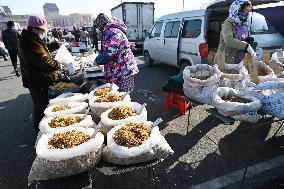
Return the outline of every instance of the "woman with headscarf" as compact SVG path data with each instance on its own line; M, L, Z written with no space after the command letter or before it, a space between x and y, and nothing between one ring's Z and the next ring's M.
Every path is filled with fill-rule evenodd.
M222 26L222 30L220 35L220 39L219 46L217 52L215 56L214 62L218 63L218 61L224 52L225 56L225 63L230 64L238 64L244 59L244 55L246 52L250 53L253 59L256 59L256 54L250 44L244 41L249 36L249 31L248 22L249 14L252 8L251 2L247 0L235 0L231 5L229 11L229 17L224 22Z
M94 22L94 26L99 29L102 33L101 46L101 50L100 54L96 57L96 63L100 65L104 65L104 75L107 82L113 82L118 85L121 92L132 92L134 88L135 75L138 73L138 69L135 58L131 50L126 34L127 27L122 21L116 18L109 19L104 13L100 13Z

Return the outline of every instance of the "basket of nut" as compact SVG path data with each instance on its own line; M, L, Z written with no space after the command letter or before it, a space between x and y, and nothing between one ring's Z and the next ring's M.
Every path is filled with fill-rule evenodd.
M257 110L261 109L261 103L259 99L247 93L240 92L237 90L230 88L225 87L221 87L217 89L217 90L213 95L213 106L215 106L219 113L225 116L231 116L235 119L236 118L243 118L247 119L241 121L255 122L261 118L261 117L256 114ZM242 115L247 114L246 117Z
M115 106L121 106L127 102L130 102L131 100L130 95L126 93L122 92L112 92L114 93L109 93L105 95L101 96L95 96L89 100L89 105L91 109L91 114L93 118L97 123L100 121L100 117L102 113L106 111L106 110Z
M244 90L247 85L248 81L248 73L247 69L243 65L243 63L239 63L241 64L225 64L225 67L223 71L222 72L220 80L220 87L230 87L239 90Z
M103 150L103 160L110 163L121 165L128 165L140 163L158 159L164 158L173 153L173 151L165 139L161 134L158 127L153 125L153 123L148 121L141 122L134 122L116 126L108 132L107 137L107 146Z
M28 180L29 184L36 180L47 180L78 174L91 169L100 161L101 157L102 147L103 149L104 136L100 132L96 133L94 129L88 128L88 129L77 127L78 128L73 128L67 131L63 131L51 133L43 134L39 140L36 147L36 152L37 156L34 161L29 174Z
M88 100L92 99L95 96L101 96L105 95L109 93L117 92L119 88L116 84L112 83L107 83L105 84L100 86L95 88L95 89L90 92L87 98L88 98Z
M51 105L46 108L44 112L45 116L49 117L52 116L59 116L73 114L85 114L86 111L88 106L88 103L84 102L69 102L71 103L66 102L66 103L58 105Z
M56 97L64 93L73 93L80 92L80 86L72 82L59 82L54 85L50 87L48 92L50 97Z
M109 131L115 126L128 123L130 122L145 121L147 120L147 111L145 107L147 105L145 104L142 105L136 102L128 102L121 106L117 106L107 110L101 115L101 120L98 126L99 131L106 135L108 131Z
M64 93L60 95L53 99L49 100L49 104L52 105L64 104L70 102L83 102L87 100L87 98L88 94L76 93Z
M69 114L71 115L46 117L42 119L39 125L40 132L43 133L49 133L54 132L59 130L63 130L70 129L70 127L76 127L91 128L95 127L95 124L90 115L82 114Z

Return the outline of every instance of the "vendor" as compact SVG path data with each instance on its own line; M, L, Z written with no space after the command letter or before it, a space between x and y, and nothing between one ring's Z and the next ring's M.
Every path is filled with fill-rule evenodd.
M126 34L127 27L122 21L116 18L110 19L104 14L100 13L94 22L94 26L98 28L102 33L101 47L101 51L96 59L96 63L100 65L104 65L104 74L105 78L109 83L113 82L118 85L121 92L132 92L134 88L135 76L138 72L138 69L135 58L131 50Z
M34 105L34 112L33 116L35 128L37 132L38 130L39 123L44 116L44 111L48 103L48 90L49 86L53 85L55 81L59 78L55 70L60 70L60 63L53 59L50 53L58 49L63 42L63 41L48 43L47 44L43 41L44 35L47 30L47 22L45 18L40 16L30 16L28 20L28 28L21 33L19 44L19 53L20 63L22 71L22 76L23 86L29 89Z
M229 11L229 18L226 19L223 24L220 36L220 40L218 49L214 59L214 62L218 64L218 62L223 53L225 53L225 63L230 64L239 64L244 58L245 51L246 52L250 53L253 59L256 60L256 54L253 49L245 40L249 36L249 31L248 22L249 14L252 8L251 2L247 0L235 0L231 5Z

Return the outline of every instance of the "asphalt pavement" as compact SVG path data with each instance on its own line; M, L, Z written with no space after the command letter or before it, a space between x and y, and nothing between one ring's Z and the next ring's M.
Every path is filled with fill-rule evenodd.
M178 110L163 111L166 95L161 89L162 85L166 82L169 77L178 73L178 69L157 63L152 68L145 65L142 56L136 56L141 71L136 78L136 89L131 95L132 100L141 103L147 103L148 119L153 121L160 117L165 121L158 126L175 153L153 167L132 171L116 175L104 175L98 168L82 174L55 180L34 182L29 188L48 189L63 189L96 188L100 189L117 188L224 188L270 188L283 187L284 169L284 127L279 129L280 123L271 123L271 119L264 119L255 124L240 122L236 122L232 125L225 125L219 120L205 111L211 106L206 105L195 107L192 111L188 121L188 114L180 116ZM0 114L1 118L0 127L0 189L18 189L27 188L27 179L31 165L35 157L34 143L37 135L32 127L32 101L28 90L22 87L21 77L17 77L13 70L11 62L0 59Z

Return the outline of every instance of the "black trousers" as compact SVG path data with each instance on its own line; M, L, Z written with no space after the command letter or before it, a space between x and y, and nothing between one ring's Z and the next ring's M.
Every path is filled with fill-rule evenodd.
M48 104L48 87L32 87L34 88L29 88L30 93L33 101L34 107L33 119L34 123L35 130L38 132L39 130L39 124L41 120L44 116L44 111L46 108Z
M14 70L17 70L17 60L18 50L16 49L8 49L8 52L13 66Z

